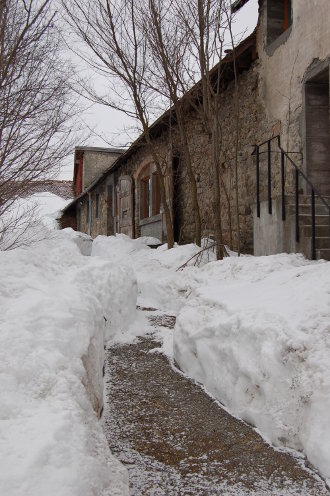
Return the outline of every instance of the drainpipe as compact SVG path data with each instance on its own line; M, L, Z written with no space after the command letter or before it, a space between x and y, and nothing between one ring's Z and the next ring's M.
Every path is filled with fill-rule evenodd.
M89 219L88 226L88 233L91 237L92 225L92 208L91 195L89 191L88 193L88 221Z
M132 210L131 214L132 216L132 238L135 239L136 228L135 223L135 215L136 207L135 188L135 182L134 177L132 177L131 188L131 194L132 202L131 200Z

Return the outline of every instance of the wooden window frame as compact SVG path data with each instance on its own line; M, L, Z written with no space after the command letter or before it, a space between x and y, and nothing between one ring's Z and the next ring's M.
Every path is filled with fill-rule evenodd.
M160 212L160 203L161 205L160 198L160 194L159 181L157 172L153 172L152 177L152 214L157 216Z
M139 216L141 221L155 216L160 214L161 200L160 196L159 177L154 165L150 164L143 169L143 172L138 182L139 184L139 192L140 206L139 210L140 216Z
M140 211L140 216L141 220L145 219L149 217L150 217L150 207L149 209L150 201L150 177L151 176L147 175L140 179L140 192L141 190L140 196L141 200Z

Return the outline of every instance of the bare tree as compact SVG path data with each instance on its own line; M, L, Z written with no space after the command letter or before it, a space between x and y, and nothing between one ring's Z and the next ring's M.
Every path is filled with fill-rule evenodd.
M222 72L223 68L222 62L225 43L225 37L228 31L228 13L231 3L227 0L196 0L189 3L177 0L176 5L176 16L179 23L185 26L189 37L189 54L186 58L186 69L191 86L195 83L196 89L191 95L191 104L202 121L211 147L211 161L213 209L214 215L213 219L215 235L217 258L222 259L224 255L224 248L222 218L223 218L221 193L223 189L228 208L229 224L231 232L231 215L230 194L227 190L220 165L222 148L221 99L223 88ZM196 77L199 81L196 85Z
M213 185L212 190L215 234L217 258L222 259L225 253L222 221L224 217L223 204L227 204L227 211L229 228L230 244L232 244L231 193L231 179L227 188L221 162L223 145L222 140L222 94L224 87L224 79L223 75L228 61L224 65L223 58L226 46L231 46L231 60L235 77L235 116L236 128L235 151L235 187L237 193L238 183L237 165L238 155L238 104L237 81L236 60L232 27L232 13L230 0L196 0L197 5L194 9L190 8L189 14L184 16L184 10L181 14L186 23L190 23L191 31L196 30L192 38L201 80L202 103L199 108L204 124L210 138L212 153L211 167L213 178ZM239 219L237 210L238 248L239 246ZM224 203L222 199L222 192L224 196Z
M159 183L162 204L166 223L168 247L173 247L174 240L172 216L166 189L166 179L168 172L167 156L161 153L159 148L152 139L151 122L156 110L161 106L161 101L150 86L149 82L152 74L150 70L150 56L142 27L141 14L144 0L72 0L69 4L63 1L63 6L67 15L68 22L80 40L84 41L84 46L82 50L77 49L78 55L94 70L99 74L107 77L109 88L102 94L94 89L91 85L81 82L81 87L84 95L93 101L122 111L139 122L145 142L149 148L156 167Z
M165 180L169 173L167 162L160 152L152 136L150 122L156 111L163 107L173 109L170 113L174 118L189 181L195 228L195 240L200 246L202 232L200 208L197 188L187 121L187 113L193 111L199 115L211 145L212 155L211 163L214 224L218 260L224 256L224 246L222 220L224 216L222 208L226 202L229 220L230 236L232 241L231 202L231 193L228 189L220 166L222 153L221 97L224 85L222 74L222 61L225 43L225 36L229 34L230 46L233 41L231 26L231 0L196 0L189 2L177 0L73 0L68 4L62 0L71 25L89 50L79 50L80 56L97 72L108 77L110 91L98 92L83 81L81 87L91 100L121 110L139 121L145 142L150 148L160 180L161 199L164 208L170 247L173 241L173 225L170 208L166 198ZM237 169L238 157L236 152L235 179L238 186ZM237 83L236 66L234 62L235 79ZM223 190L224 200L220 199ZM238 112L235 120L238 124Z
M233 66L234 72L234 94L235 116L235 154L234 165L235 187L236 220L237 236L237 252L239 257L241 254L240 226L239 203L239 186L238 163L239 134L240 124L239 125L240 114L239 98L238 87L238 75L236 55L235 43L232 26L232 14L231 9L226 9L225 13L226 13L227 24L229 33L232 51Z
M187 58L189 56L190 34L185 25L181 26L175 21L175 14L174 3L154 0L149 0L148 5L143 14L144 27L145 35L148 41L153 59L154 77L154 87L156 91L163 91L169 101L173 106L180 137L181 146L189 180L195 228L195 243L201 247L201 220L196 181L188 139L186 112L189 107L187 100L184 96L188 90L185 74Z
M27 194L34 182L49 179L57 173L64 157L72 150L72 141L70 141L72 108L70 80L70 68L61 61L60 35L55 23L56 14L53 9L50 0L0 0L0 241L12 228L12 222L19 223L18 219L13 218L12 206L18 198ZM16 245L20 242L17 238Z

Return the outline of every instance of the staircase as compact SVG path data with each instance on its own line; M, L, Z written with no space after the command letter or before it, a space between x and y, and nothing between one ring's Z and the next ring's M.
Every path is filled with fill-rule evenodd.
M330 238L329 215L328 209L319 198L315 198L315 257L317 260L322 259L330 261ZM300 251L310 258L313 243L312 236L313 232L312 219L312 199L311 195L299 195L299 239ZM285 200L288 219L294 221L296 214L296 200L294 195L287 195ZM330 197L322 197L329 205L330 203Z
M276 136L254 147L254 153L256 157L256 171L257 215L259 219L261 214L260 203L260 157L264 153L267 158L267 192L268 214L273 215L272 180L273 154L280 154L280 195L273 199L280 199L281 205L281 214L276 219L281 218L287 227L286 232L292 233L294 231L294 241L291 233L290 239L295 242L296 252L300 252L309 258L330 260L330 196L321 195L317 188L312 184L310 180L295 163L289 154L281 147L280 136ZM286 193L286 175L285 170L288 166L294 173L294 195ZM310 194L303 194L302 191L310 191ZM263 153L262 147L266 145L266 149ZM290 241L290 250L294 249ZM276 150L271 145L275 142Z

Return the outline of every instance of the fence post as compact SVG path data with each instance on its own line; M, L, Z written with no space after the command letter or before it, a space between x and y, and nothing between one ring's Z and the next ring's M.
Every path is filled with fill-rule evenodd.
M284 152L285 151L281 150L281 185L282 205L282 221L285 221L286 217L285 202L285 172L284 168L285 164L285 157Z
M298 169L295 169L295 193L296 221L296 241L298 244L300 240L299 225L299 173Z
M272 214L272 207L271 188L271 140L268 140L267 144L268 154L268 208L269 214Z
M259 147L257 144L256 149L256 178L257 198L257 217L260 218L260 160L259 151Z
M312 189L311 203L312 205L312 255L312 260L314 260L316 259L315 240L315 196L314 189Z

